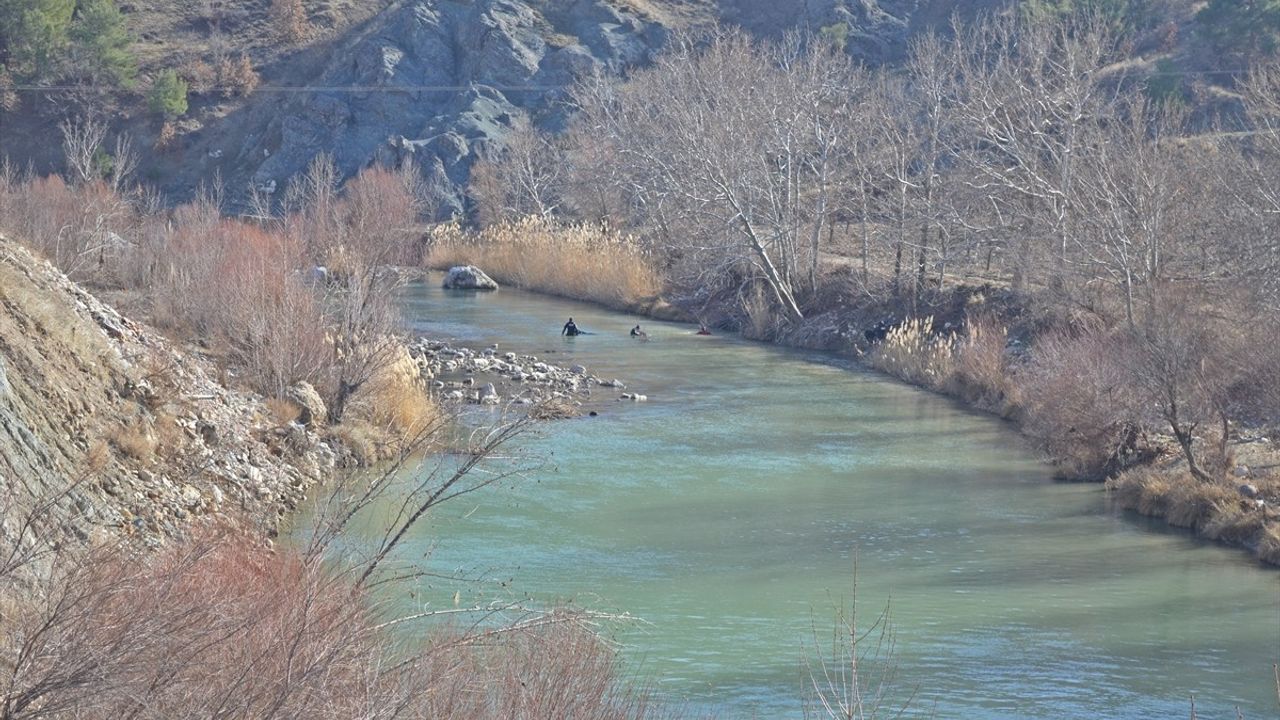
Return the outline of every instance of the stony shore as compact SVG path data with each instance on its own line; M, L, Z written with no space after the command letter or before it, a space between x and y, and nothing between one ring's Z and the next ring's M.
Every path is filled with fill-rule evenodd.
M561 401L577 407L614 401L644 402L649 398L643 394L626 391L626 383L616 378L598 376L582 365L558 366L533 355L499 351L496 346L479 350L438 340L421 338L406 345L423 378L429 382L440 399L448 403L496 406L534 406L553 401Z

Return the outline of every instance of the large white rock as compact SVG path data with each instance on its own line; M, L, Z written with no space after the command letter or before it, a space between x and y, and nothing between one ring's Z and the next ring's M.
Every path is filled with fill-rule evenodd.
M477 267L469 265L453 267L449 270L442 285L446 289L498 290L498 284Z

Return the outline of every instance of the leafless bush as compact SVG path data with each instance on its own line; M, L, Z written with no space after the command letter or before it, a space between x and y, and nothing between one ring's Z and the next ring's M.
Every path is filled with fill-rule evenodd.
M203 60L198 58L190 61L182 68L179 74L187 82L191 92L199 94L204 94L210 92L218 81L215 69Z
M364 170L346 186L344 196L335 209L337 221L331 228L332 234L318 239L317 246L326 266L340 279L329 297L330 333L335 357L333 389L327 399L331 418L340 419L347 403L361 386L395 361L400 345L388 335L398 327L399 317L395 290L402 280L390 267L411 258L419 201L401 175L378 168Z
M1023 409L1022 424L1024 432L1037 439L1065 475L1083 477L1100 477L1124 465L1128 456L1135 450L1140 426L1133 412L1136 401L1126 367L1132 360L1132 350L1123 339L1100 330L1066 331L1048 331L1035 342L1030 359L1019 371L1017 383Z
M252 94L260 82L260 77L253 67L250 59L246 53L242 53L235 59L226 54L218 60L216 66L216 84L226 98L245 97Z
M98 156L106 137L108 126L107 121L88 116L80 116L62 122L59 126L62 136L62 148L69 176L73 183L82 184L101 179L98 163Z
M501 151L477 164L473 170L468 191L476 203L480 222L484 225L514 221L531 216L549 219L557 213L567 188L568 162L560 142L534 128L525 121L513 129Z
M37 251L76 280L99 279L123 249L123 238L129 234L134 218L129 201L103 182L97 179L77 186L69 185L57 176L38 178L19 178L11 174L4 191L6 197L0 204L4 212L0 224L26 245Z
M822 641L815 626L811 646L804 659L807 689L804 713L805 718L826 718L830 720L870 720L887 717L901 717L910 708L916 692L898 687L896 637L889 604L869 626L859 626L857 610L857 572L855 563L853 592L849 606L836 608L834 626L828 641Z
M971 403L1007 414L1018 401L1013 396L1007 352L1007 329L995 320L985 317L976 320L972 318L967 319L962 333L955 342L951 373L947 383L948 392L964 399Z

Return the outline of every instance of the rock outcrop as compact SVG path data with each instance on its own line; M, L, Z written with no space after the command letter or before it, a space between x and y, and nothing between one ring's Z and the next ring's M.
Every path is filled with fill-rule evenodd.
M457 266L449 269L443 282L444 289L485 290L495 290L499 288L498 284L476 266Z
M476 159L501 149L508 134L520 121L546 128L559 128L565 120L561 99L576 79L598 71L615 72L646 60L667 41L667 29L621 5L602 0L478 0L474 2L413 0L396 4L332 53L329 65L309 83L318 89L301 95L262 132L258 144L243 151L239 160L256 168L252 180L254 187L281 189L319 153L331 153L341 173L347 177L374 160L393 166L411 159L441 195L441 217L465 211L462 188Z
M17 529L34 506L48 504L37 534L46 542L82 541L102 534L125 534L154 545L183 532L187 524L203 516L252 523L270 532L280 516L301 501L307 487L327 474L338 459L329 446L299 425L278 429L257 395L224 387L210 361L178 349L149 328L129 320L23 248L0 237L0 548L37 535Z
M327 422L328 416L327 408L318 391L308 382L302 381L296 383L289 388L287 398L298 406L299 412L298 423L307 426L322 425Z

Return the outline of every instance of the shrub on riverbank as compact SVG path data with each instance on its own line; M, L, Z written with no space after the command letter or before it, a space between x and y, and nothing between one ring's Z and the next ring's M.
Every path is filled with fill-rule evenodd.
M352 398L345 419L332 430L352 453L360 465L371 466L382 460L393 458L404 450L421 450L422 439L434 436L447 420L446 415L429 392L415 364L403 347L393 346L391 353L393 357L370 378Z
M660 295L663 285L660 275L651 258L634 238L600 227L584 224L562 224L537 217L530 217L522 220L503 222L473 233L464 231L455 224L434 229L424 260L426 266L433 269L446 269L452 266L470 264L478 266L500 283L622 309L635 309L649 305Z
M645 693L631 689L622 679L614 652L569 612L535 614L496 630L411 630L359 580L352 567L294 547L269 548L237 532L207 531L152 554L139 554L124 545L106 546L81 554L66 549L52 573L37 581L40 601L5 605L5 632L0 635L0 712L4 717L157 718L205 716L343 718L395 716L469 720L495 717L637 719L660 715ZM11 588L9 566L0 565L0 598Z

